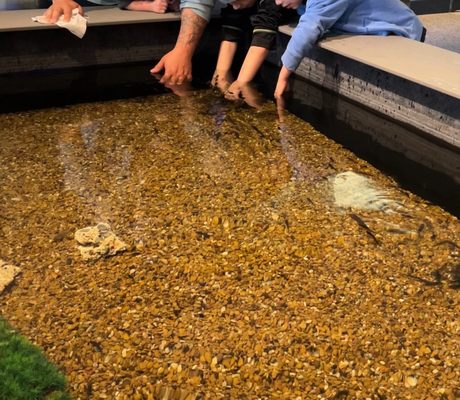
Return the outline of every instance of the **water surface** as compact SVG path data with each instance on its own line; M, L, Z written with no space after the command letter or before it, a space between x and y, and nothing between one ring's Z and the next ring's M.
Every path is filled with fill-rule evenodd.
M0 242L0 260L22 267L22 274L0 299L0 312L8 321L47 353L67 374L74 398L146 399L157 398L259 399L364 398L381 399L456 398L460 384L460 291L460 223L455 217L399 187L397 183L292 115L279 127L274 106L268 103L259 111L227 102L209 91L197 91L191 98L165 95L0 115ZM105 222L126 245L127 251L95 261L83 261L74 238L76 230Z

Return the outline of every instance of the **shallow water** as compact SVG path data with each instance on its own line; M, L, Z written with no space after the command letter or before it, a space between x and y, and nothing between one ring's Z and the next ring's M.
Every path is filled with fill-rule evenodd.
M74 398L178 398L291 399L328 398L454 398L459 395L460 311L460 223L454 216L400 188L398 184L292 115L279 127L274 106L268 103L259 111L228 103L209 91L198 91L191 97L159 96L0 115L0 220L1 260L21 267L23 273L0 299L0 312L9 322L38 345L66 372ZM95 261L84 261L73 236L77 230L105 222L126 245L126 251Z

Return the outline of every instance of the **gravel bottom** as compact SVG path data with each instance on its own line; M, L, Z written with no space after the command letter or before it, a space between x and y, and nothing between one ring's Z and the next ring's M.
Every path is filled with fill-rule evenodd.
M279 130L274 106L267 103L260 112L228 103L206 90L186 99L168 95L0 115L0 260L20 267L23 273L0 298L0 315L43 350L66 373L74 399L460 399L460 223L455 217L399 187L395 181L314 130L310 125L290 115ZM78 230L105 222L126 246L125 251L93 261L83 261L74 234Z

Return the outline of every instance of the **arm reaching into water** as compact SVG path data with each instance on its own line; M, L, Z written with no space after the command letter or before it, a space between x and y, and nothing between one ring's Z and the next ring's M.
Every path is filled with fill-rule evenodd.
M274 96L277 101L283 97L283 94L287 92L289 88L289 78L292 72L285 67L283 66L280 71L277 83L275 90Z
M172 85L181 84L192 79L192 58L201 37L207 24L207 20L199 16L190 8L182 9L181 16L181 25L179 34L174 49L167 53L150 72L154 74L165 70L160 82L164 84L167 83Z
M233 81L233 77L231 71L233 61L237 48L237 43L232 41L223 40L220 47L216 68L212 78L211 85L218 88L221 92L225 92L230 85Z
M413 39L420 40L423 34L423 26L413 11L399 0L308 0L305 13L301 17L299 23L295 29L281 60L284 67L291 71L295 71L304 56L308 56L316 42L323 37L324 33L329 30L341 33L348 33L366 35L377 35L384 36L392 34ZM275 0L281 4L290 0ZM278 96L281 90L277 90Z
M254 0L237 0L232 2L225 7L221 11L222 41L220 47L216 68L211 82L212 86L217 86L223 93L234 80L231 71L234 57L239 45L246 39L246 33L251 27L250 21L254 11L252 7Z
M240 96L243 87L253 80L258 71L265 59L269 51L268 49L261 47L255 46L251 46L246 56L237 79L236 81L232 83L225 94L225 97L230 100L237 100Z
M305 57L317 42L335 23L346 11L350 4L350 0L310 0L307 4L307 8L304 14L300 18L299 22L292 35L285 52L282 57L282 62L285 67L293 72L298 66L303 57Z
M308 53L327 30L331 28L334 24L346 11L350 3L349 0L310 0L307 4L306 12L302 15L297 26L294 31L286 49L281 59L283 66L280 71L274 95L276 99L280 99L284 93L288 90L288 84L291 73L296 70L301 61Z
M188 0L181 4L181 26L175 47L162 58L150 71L153 75L165 71L160 81L163 84L167 83L172 85L181 84L192 79L192 58L210 17L211 12L214 2L213 0L206 0L196 1Z
M237 81L241 83L247 83L253 80L258 71L263 63L269 51L267 48L255 46L251 46L248 51L238 76Z
M246 55L237 79L229 88L225 96L227 99L234 100L240 98L243 87L247 86L255 77L270 50L275 48L276 39L278 27L282 17L282 10L280 6L276 4L275 0L266 0L259 2L257 12L250 17L250 21L252 26L252 36L251 45Z

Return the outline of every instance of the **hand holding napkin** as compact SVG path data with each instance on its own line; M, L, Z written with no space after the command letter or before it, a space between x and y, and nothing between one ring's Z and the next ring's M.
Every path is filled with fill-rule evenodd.
M68 29L72 33L81 39L84 35L86 31L87 26L87 22L86 18L79 14L78 8L75 8L72 12L71 19L67 22L64 21L64 17L62 14L56 23L59 26ZM41 16L33 17L32 18L33 21L46 24L49 24L50 22L47 17Z

